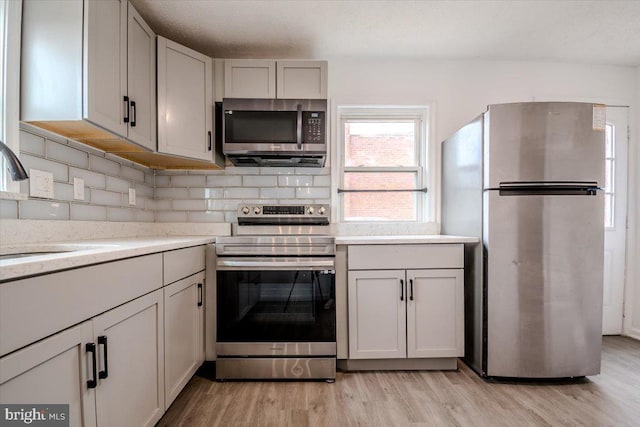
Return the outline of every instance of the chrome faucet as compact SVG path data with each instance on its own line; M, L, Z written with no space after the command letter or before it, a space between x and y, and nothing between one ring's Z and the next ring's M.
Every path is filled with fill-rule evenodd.
M21 181L29 178L27 173L22 164L18 158L12 150L4 143L0 140L0 153L5 156L8 162L8 168L11 176L14 181Z

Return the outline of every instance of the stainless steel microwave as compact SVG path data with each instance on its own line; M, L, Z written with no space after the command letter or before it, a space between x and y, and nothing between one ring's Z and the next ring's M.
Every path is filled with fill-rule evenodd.
M295 100L289 99L223 99L222 108L222 148L224 153L231 162L238 166L299 166L320 167L324 166L327 153L327 101L316 99Z

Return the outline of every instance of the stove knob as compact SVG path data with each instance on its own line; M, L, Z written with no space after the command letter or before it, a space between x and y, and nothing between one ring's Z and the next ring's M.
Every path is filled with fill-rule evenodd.
M315 211L314 207L313 206L309 206L307 211L309 215L313 215Z
M326 211L325 207L321 206L318 210L318 214L320 215L324 215Z
M254 212L257 216L258 215L261 213L261 208L257 206L254 208Z
M244 206L241 211L244 215L247 215L251 212L250 211L249 207L245 206Z

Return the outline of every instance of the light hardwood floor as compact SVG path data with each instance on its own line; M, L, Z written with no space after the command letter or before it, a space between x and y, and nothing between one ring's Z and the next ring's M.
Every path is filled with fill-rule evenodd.
M603 343L602 374L577 381L545 384L485 382L460 361L458 371L426 371L339 373L334 384L319 382L218 382L196 374L157 425L162 426L363 426L391 426L414 425L445 426L453 425L472 426L574 425L579 426L640 426L640 342L624 337L605 337Z

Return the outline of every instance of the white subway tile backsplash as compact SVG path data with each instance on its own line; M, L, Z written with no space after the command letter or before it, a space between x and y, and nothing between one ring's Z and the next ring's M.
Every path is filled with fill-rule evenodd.
M300 167L296 167L295 170L295 174L298 175L330 175L330 168L326 168Z
M135 169L129 166L121 165L121 177L139 182L144 183L145 179L145 173L141 170Z
M247 199L256 198L260 197L260 193L258 188L238 188L235 187L231 188L225 188L222 196L226 199Z
M155 175L153 171L149 171L151 172L145 172L145 184L150 185L148 186L154 187L155 185Z
M154 196L154 187L146 184L134 184L136 185L132 188L135 188L137 197L138 196L143 196L153 198ZM127 191L128 193L128 188Z
M187 222L188 218L188 215L186 211L160 211L155 214L156 222Z
M206 200L199 200L179 199L175 199L171 201L173 210L184 211L201 211L205 209L206 204Z
M87 169L89 166L89 157L87 153L53 141L47 141L46 148L47 146L47 158L56 160L65 163Z
M260 197L265 198L283 199L294 198L295 196L295 188L261 188L260 191Z
M206 177L202 175L200 176L171 176L170 183L171 187L203 187L206 182Z
M223 197L223 189L207 188L189 188L188 190L189 198L210 199L217 199Z
M154 203L155 203L155 209L158 211L167 211L171 210L171 200L169 199L156 199Z
M123 202L123 197L122 193L94 189L91 192L91 197L90 202L94 205L122 206ZM127 196L127 202L128 200L128 194Z
M313 177L313 185L319 187L323 186L328 187L332 186L331 185L331 176L329 175L317 175Z
M276 176L269 176L259 175L255 176L251 175L252 176L242 176L242 182L244 187L273 187L277 186L278 181Z
M20 159L27 171L31 168L52 173L55 181L62 182L69 182L69 169L67 165L52 161L46 159L24 154L21 154Z
M82 169L71 167L69 171L71 181L73 177L83 178L85 186L92 188L104 189L106 185L106 178L103 174Z
M156 188L155 194L157 199L183 199L188 198L188 188L174 188L166 187L164 188Z
M121 193L128 193L128 191L131 186L131 182L122 179L109 176L106 176L106 190L113 191Z
M188 212L188 222L223 222L225 217L224 212L212 211L204 211L200 212Z
M131 222L136 220L136 214L134 209L120 208L107 208L107 216L109 221L127 222Z
M77 204L71 204L71 220L94 221L107 221L107 208L104 206L89 205Z
M156 188L161 187L168 187L170 182L170 176L164 175L157 175L155 178L155 184Z
M0 199L0 219L18 219L18 202L15 200L10 200Z
M120 176L120 164L114 161L101 157L94 155L90 155L89 161L91 170L113 176Z
M69 203L44 201L38 200L24 200L19 202L19 213L20 219L34 219L57 220L69 220L70 216Z
M20 151L34 154L40 156L45 156L45 140L44 138L25 131L20 131L19 137Z
M330 188L319 188L305 187L303 188L296 188L296 197L305 198L311 198L315 199L322 198L330 198Z
M295 174L295 170L294 168L286 167L262 167L260 168L259 168L261 176L262 175L291 175Z
M228 175L240 175L244 176L251 175L255 175L259 174L260 170L260 168L254 167L239 167L231 166L225 168L225 174Z
M310 176L284 175L286 176L278 176L278 185L282 187L302 187L311 186L313 182L314 177Z
M74 194L73 185L64 183L60 183L54 182L54 196L56 200L74 201ZM85 189L85 200L88 200L87 194Z
M154 211L150 210L138 210L140 209L136 210L136 221L145 222L154 222L155 220L155 215Z
M227 175L210 175L206 177L206 185L212 187L238 187L242 186L242 176L232 175L231 176Z
M225 211L236 211L239 204L244 201L238 200L228 200L222 199L220 200L207 200L206 210Z

